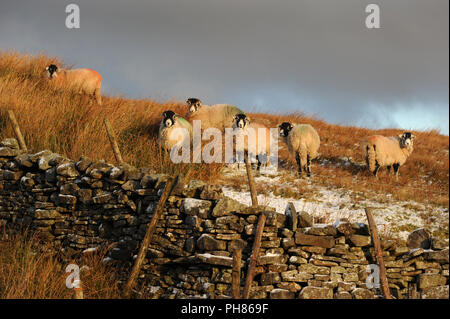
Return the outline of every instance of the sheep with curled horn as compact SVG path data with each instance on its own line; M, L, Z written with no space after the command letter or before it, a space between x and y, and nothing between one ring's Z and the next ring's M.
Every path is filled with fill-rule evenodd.
M76 91L81 94L85 94L94 97L98 105L102 105L101 94L101 88L102 78L100 74L96 71L91 69L86 68L76 69L66 69L60 68L53 64L50 64L46 69L48 77L55 86L60 87L68 87Z
M192 127L188 121L182 117L170 110L168 110L162 113L163 118L159 126L158 141L163 150L170 153L174 146L190 146L192 139Z
M278 126L282 140L287 144L290 153L294 155L297 163L299 177L302 173L302 170L306 170L308 178L311 176L311 168L310 170L311 161L318 156L318 150L320 146L320 138L316 130L310 124L297 124L293 125L288 122L284 122Z
M270 149L272 145L271 134L270 130L265 125L251 121L249 117L244 114L237 114L234 118L233 127L232 125L234 131L237 132L236 137L238 141L241 135L243 144L237 143L237 149L244 151L248 155L250 154L255 155L257 162L257 170L259 173L262 162L261 161L261 156L266 156L266 160L267 164L270 154ZM254 141L254 145L249 144ZM250 138L254 138L254 140L249 140Z
M399 167L404 164L413 151L413 140L415 139L415 135L410 132L405 132L397 136L387 137L380 135L368 136L363 142L363 150L369 171L376 177L379 169L386 166L389 174L392 166L393 168L396 180L398 180Z
M203 105L201 100L196 98L190 98L185 101L189 109L186 115L186 118L192 125L194 120L200 120L202 130L213 127L218 129L224 132L226 128L231 128L232 123L235 115L238 114L244 114L244 112L235 106L227 104L216 104L211 106Z

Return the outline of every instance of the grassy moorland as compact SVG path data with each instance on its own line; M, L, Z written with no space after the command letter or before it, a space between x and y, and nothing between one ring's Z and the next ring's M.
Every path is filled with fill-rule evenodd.
M33 151L48 149L74 159L84 155L94 159L105 159L113 163L114 159L103 122L105 116L110 120L118 136L123 158L129 164L140 167L148 167L158 172L169 172L174 170L173 165L163 159L156 141L158 126L163 111L169 108L184 116L186 109L183 101L170 101L162 103L152 100L138 100L128 99L118 96L103 96L103 106L99 107L86 98L70 92L70 90L56 90L49 85L44 72L46 66L52 63L64 65L61 60L44 55L32 56L11 52L0 52L0 138L15 136L7 118L7 110L12 108L17 116L28 146ZM392 129L372 130L363 128L333 125L316 118L305 116L301 112L294 114L273 114L251 113L249 117L272 128L284 121L309 123L315 127L321 137L320 157L313 167L313 182L322 185L344 188L369 194L391 194L392 198L441 205L448 208L449 202L449 138L434 130L416 132L415 149L405 165L400 168L400 177L398 181L387 175L385 170L380 172L377 182L365 169L360 143L363 138L371 134L394 135L401 134L401 130ZM193 166L192 175L207 182L212 182L221 176L222 164L199 164ZM279 149L281 168L294 169L295 162L285 149Z
M103 122L105 116L109 119L117 134L121 151L125 162L138 167L148 167L157 172L172 172L178 168L163 159L156 140L158 127L163 111L170 109L182 115L187 111L183 101L170 101L162 103L152 100L136 100L115 96L103 96L103 106L97 106L88 99L66 90L52 88L45 77L45 67L51 63L65 65L61 60L44 55L30 56L12 52L0 52L0 139L15 136L8 119L7 110L14 110L30 152L48 149L74 159L84 155L96 160L103 159L114 163L114 158ZM415 150L404 166L400 168L400 176L397 182L393 176L387 176L386 170L381 170L377 181L366 170L360 143L365 137L373 134L398 135L403 131L393 129L373 130L355 127L333 125L300 112L295 114L275 114L249 113L250 118L273 128L283 121L309 123L316 128L321 138L320 156L313 166L312 183L322 186L345 189L368 196L376 195L382 197L389 193L390 198L440 206L449 209L449 138L434 131L416 131ZM0 298L71 298L72 292L65 287L64 256L40 242L34 235L23 234L11 235L4 233L0 235ZM86 265L90 268L83 276L83 285L86 298L119 298L120 294L117 284L118 278L114 278L107 266L102 264L103 253L96 253L85 257L77 264ZM192 166L191 176L209 182L216 182L224 178L222 172L223 164L197 164ZM279 152L282 178L295 180L295 161L283 147ZM242 185L243 178L239 176L227 179L228 185ZM258 185L258 192L268 191L262 185ZM291 197L292 193L287 192L286 197ZM445 232L448 239L448 225Z

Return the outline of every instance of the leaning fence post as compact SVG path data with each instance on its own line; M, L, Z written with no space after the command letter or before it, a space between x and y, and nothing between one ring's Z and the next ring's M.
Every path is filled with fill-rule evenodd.
M261 243L261 239L266 219L266 215L261 211L259 218L255 235L254 244L253 242L252 252L248 269L247 276L244 289L243 296L244 299L248 299L249 297L251 285L254 275L254 273L257 261L259 258L259 251Z
M109 140L116 160L119 164L122 164L123 162L122 156L121 155L120 150L117 143L115 134L113 129L112 126L107 118L106 119L105 117L104 122Z
M170 194L177 184L179 179L179 176L174 177L170 176L167 182L153 215L152 219L149 224L145 235L140 248L129 278L126 284L123 296L128 299L135 282L147 252L149 244L160 215Z
M13 110L8 110L8 115L10 119L11 122L21 150L26 151L27 151L27 147L26 145L22 134Z
M256 206L258 205L257 198L257 194L255 185L254 178L251 165L249 161L248 154L248 153L246 150L244 153L244 160L245 162L248 179L251 197L252 202L252 206Z
M391 299L391 297L387 279L386 275L386 271L384 263L382 251L378 236L376 225L373 217L371 208L365 208L366 215L368 220L372 238L375 248L377 261L380 269L380 279L384 295L386 299Z

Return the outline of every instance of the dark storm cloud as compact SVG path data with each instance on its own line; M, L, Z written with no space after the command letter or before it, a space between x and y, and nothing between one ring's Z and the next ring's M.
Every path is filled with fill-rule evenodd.
M394 127L409 129L439 128L448 135L448 0L347 1L331 1L205 0L117 1L108 0L86 1L17 1L0 3L0 49L14 48L35 53L41 51L61 57L69 64L94 67L103 73L105 89L111 93L121 93L133 97L154 97L158 99L199 97L207 103L233 103L245 109L280 113L298 111L316 115L334 123L368 126L373 128ZM78 31L65 29L65 6L71 2L79 4L81 12L81 27ZM381 29L369 30L365 28L365 6L370 3L377 3L381 9Z

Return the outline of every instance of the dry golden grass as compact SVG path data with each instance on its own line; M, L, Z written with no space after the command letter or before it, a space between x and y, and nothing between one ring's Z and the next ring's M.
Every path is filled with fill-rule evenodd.
M30 56L12 52L0 52L0 138L11 137L15 135L7 119L6 111L13 108L29 148L33 151L48 149L76 160L83 154L93 159L105 159L114 163L114 159L103 122L105 116L110 120L118 136L122 156L127 163L140 167L148 167L157 172L170 172L183 169L162 158L156 139L162 112L170 108L183 116L186 111L184 103L177 101L161 103L151 100L134 100L116 96L103 96L103 106L98 106L89 99L72 93L68 90L55 90L49 86L45 76L45 67L51 63L61 64L60 60L44 55ZM312 117L307 117L300 113L283 115L252 113L251 118L270 127L275 127L283 121L309 123L316 128L321 138L320 159L313 163L313 182L322 185L347 188L368 193L392 194L393 198L404 200L411 200L449 206L449 139L436 131L416 132L415 149L405 165L400 168L400 177L397 182L392 176L386 176L386 170L380 170L379 179L375 180L365 168L360 142L367 136L375 134L390 135L398 135L403 131L394 129L372 130L362 128L333 125ZM192 177L214 183L220 175L223 164L192 164ZM285 149L279 151L282 167L295 170L295 162ZM342 157L350 158L350 164L344 167ZM328 160L327 164L319 165L324 159Z
M73 297L73 290L66 287L66 276L65 269L68 264L67 257L55 247L48 243L41 241L37 233L31 234L26 231L15 234L0 229L0 299L60 299ZM89 267L87 271L82 271L80 275L85 299L120 298L120 293L113 267L102 264L102 260L106 253L105 249L86 254L73 261L80 267L85 266Z
M320 155L318 159L313 162L312 171L314 183L346 188L366 193L391 194L393 198L400 200L409 200L440 205L449 207L449 138L434 130L422 132L414 131L416 138L414 144L414 151L405 164L400 169L398 182L393 175L388 176L385 168L380 170L378 179L374 178L368 171L365 165L361 144L365 137L376 134L388 136L396 136L404 131L395 129L370 130L370 129L329 124L321 120L299 114L279 115L273 115L257 113L250 116L270 127L275 127L280 123L286 121L297 123L308 123L315 127L321 138ZM279 150L280 164L295 171L296 167L294 158L288 153L287 148ZM328 160L326 164L319 165L324 159ZM349 160L350 164L346 166L342 165Z
M150 100L134 100L117 97L103 96L103 104L100 108L88 97L75 94L68 90L54 90L45 77L45 67L51 63L62 65L60 61L43 55L37 56L22 55L14 52L0 52L0 138L13 137L14 133L7 119L7 109L14 110L28 147L32 152L47 149L77 160L82 154L93 159L105 159L113 164L114 158L103 122L105 118L109 119L116 133L124 162L139 167L147 167L159 172L169 173L181 169L162 157L157 141L158 126L163 112L169 109L184 115L184 105L177 101L161 103ZM193 165L195 177L211 182L221 165Z

